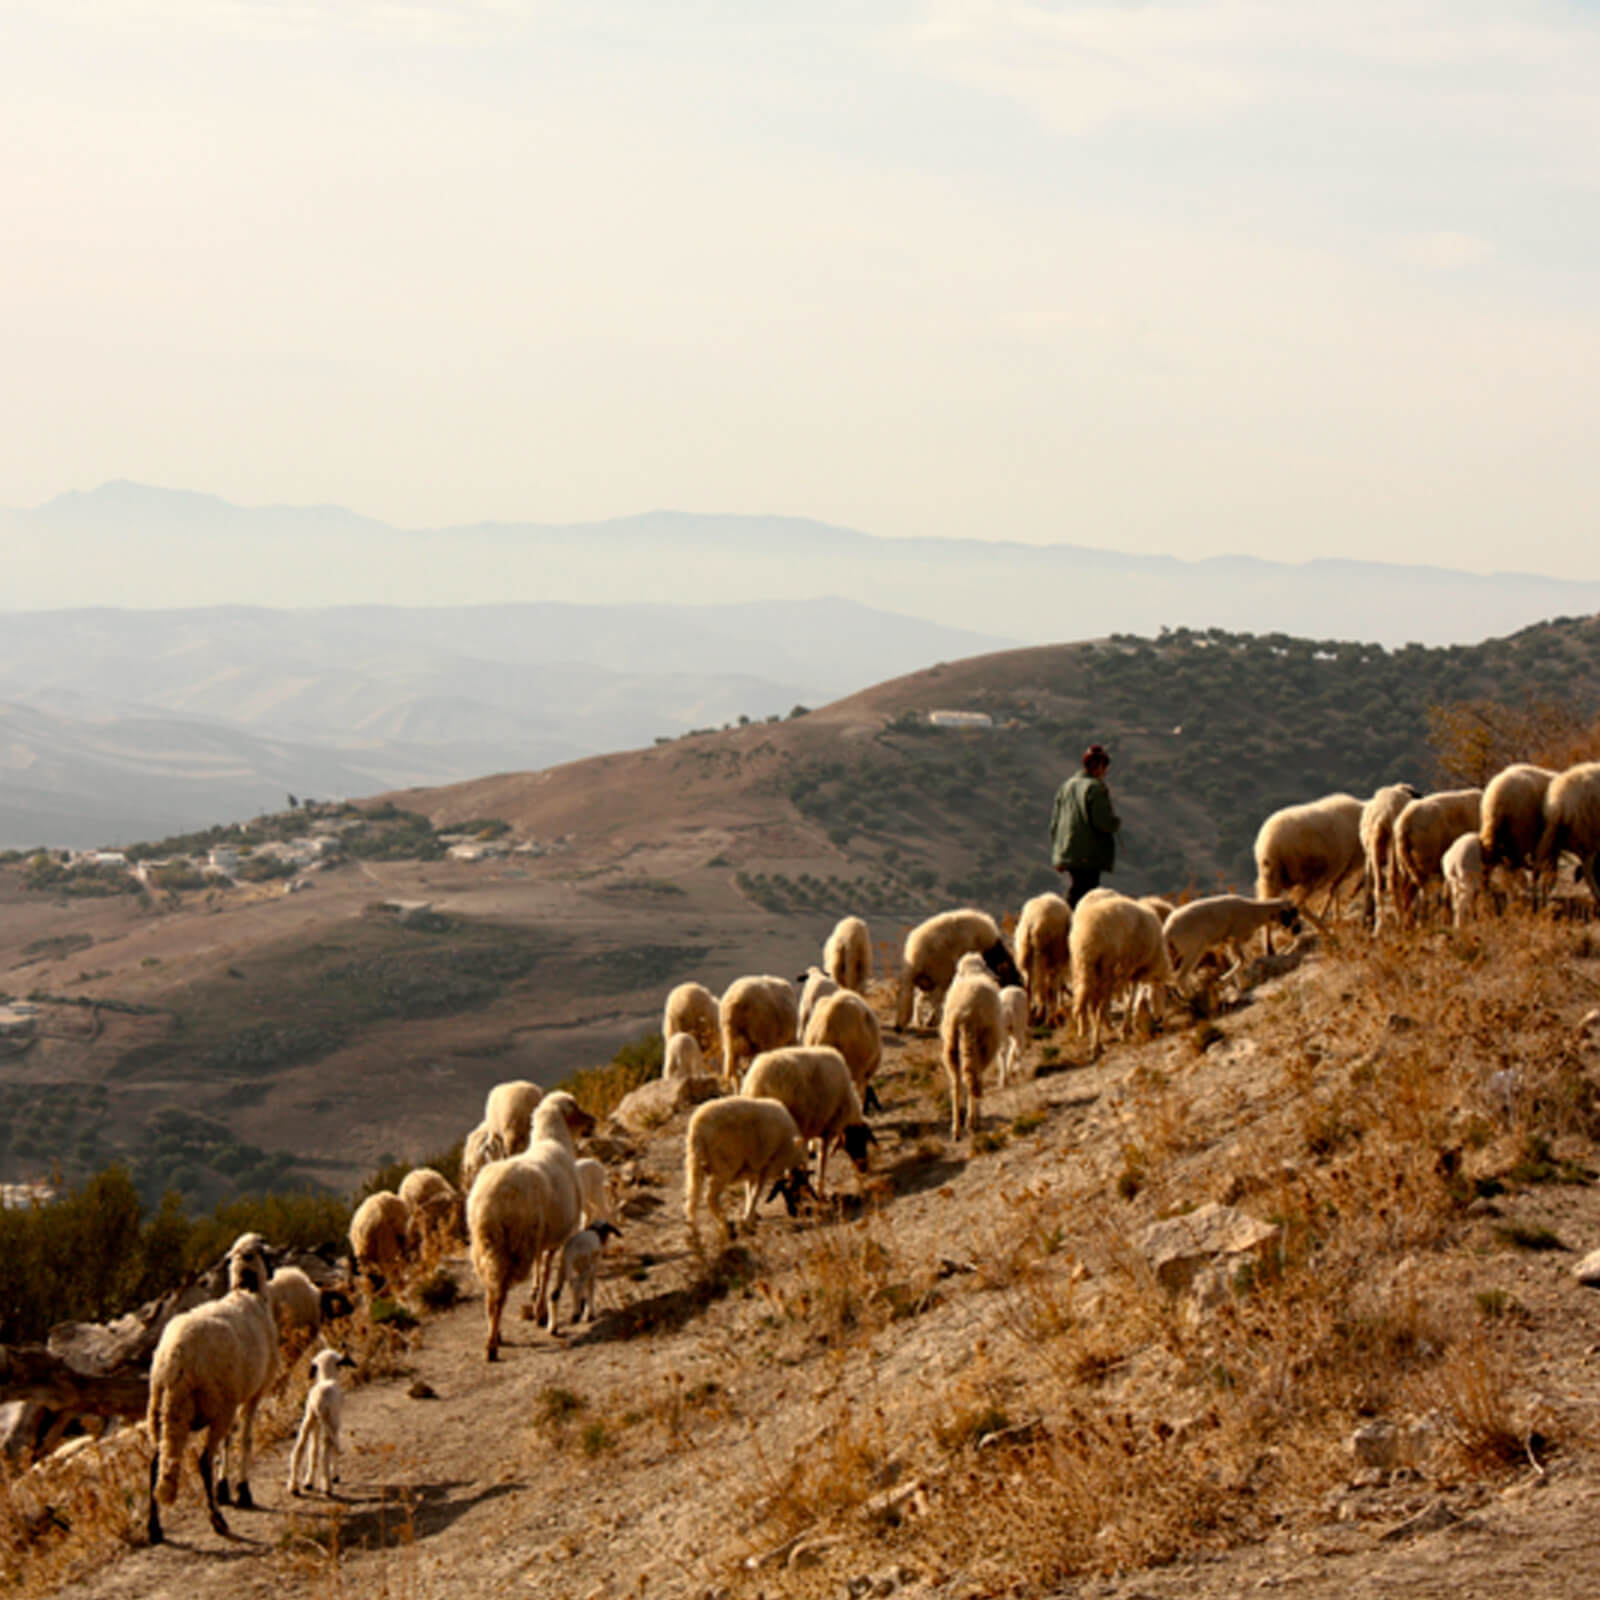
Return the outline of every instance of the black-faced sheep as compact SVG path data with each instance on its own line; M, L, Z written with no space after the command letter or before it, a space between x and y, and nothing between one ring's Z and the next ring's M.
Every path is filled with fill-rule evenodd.
M838 922L825 943L823 954L823 967L839 987L859 994L863 993L871 971L871 943L868 924L860 917L848 916Z
M1163 924L1149 908L1125 897L1088 895L1076 907L1071 936L1074 1023L1079 1032L1089 1034L1092 1056L1099 1057L1102 1031L1113 999L1125 991L1130 996L1122 1032L1126 1036L1134 1009L1134 995L1141 985L1147 987L1152 1023L1157 1021L1172 974Z
M569 1280L573 1290L573 1322L577 1323L591 1321L593 1316L596 1278L605 1243L609 1237L620 1236L620 1231L608 1220L600 1219L586 1226L567 1240L562 1250L553 1296L558 1299Z
M698 1210L703 1206L716 1218L721 1194L732 1183L745 1182L746 1196L742 1219L749 1226L763 1191L771 1186L771 1198L782 1192L791 1216L797 1211L799 1190L794 1180L807 1162L807 1148L788 1109L778 1101L732 1095L705 1102L691 1116L685 1135L685 1216L691 1232L695 1230ZM730 1239L736 1230L731 1222L724 1222Z
M1581 875L1596 903L1600 905L1600 882L1597 878L1596 860L1600 853L1600 762L1589 762L1570 767L1553 779L1547 791L1544 808L1544 824L1535 858L1541 869L1553 873L1564 850L1579 858Z
M1000 1053L1005 1036L1000 987L980 954L970 953L959 960L945 1000L941 1022L941 1054L951 1098L951 1139L959 1139L964 1123L968 1134L976 1134L979 1125L983 1076ZM965 1112L963 1117L962 1085L966 1088Z
M873 1137L864 1120L861 1101L841 1052L825 1046L791 1046L758 1054L745 1075L739 1090L744 1098L777 1100L788 1109L802 1138L817 1143L815 1189L818 1199L826 1197L825 1176L828 1158L834 1148L841 1144L859 1173L867 1169L869 1143Z
M1477 833L1480 825L1482 790L1476 788L1433 792L1409 803L1401 812L1394 825L1394 887L1397 912L1402 922L1409 922L1416 913L1431 884L1442 881L1442 863L1445 852L1456 838L1467 832Z
M897 993L895 1028L902 1031L910 1022L914 996L920 991L932 996L936 1020L939 1006L954 977L959 960L968 953L981 953L999 984L1024 982L994 920L982 911L966 908L938 913L911 930L904 943Z
M798 1004L794 988L781 976L742 976L725 991L720 1004L723 1082L734 1089L755 1055L793 1043L798 1036Z
M1070 981L1070 932L1072 912L1068 902L1059 894L1047 893L1030 898L1020 910L1015 933L1016 961L1023 974L1033 1021L1055 1023L1065 1016Z
M355 1267L371 1282L403 1275L415 1236L411 1209L395 1191L381 1190L365 1198L355 1212L351 1221L349 1235Z
M463 1198L442 1174L431 1168L419 1167L407 1173L397 1193L410 1209L413 1235L418 1242L429 1236L442 1241L459 1231L463 1218Z
M1255 843L1258 899L1292 898L1310 914L1310 899L1321 892L1325 897L1321 916L1332 917L1343 894L1362 881L1365 866L1359 829L1364 802L1342 792L1274 812L1261 824Z

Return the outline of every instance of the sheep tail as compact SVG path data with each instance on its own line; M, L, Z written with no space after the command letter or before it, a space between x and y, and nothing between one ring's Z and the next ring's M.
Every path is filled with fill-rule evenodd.
M701 1152L695 1143L690 1142L686 1152L685 1179L685 1219L692 1227L695 1221L697 1199L703 1182L704 1166Z
M158 1468L155 1486L155 1498L162 1503L171 1504L176 1497L181 1466L190 1430L188 1423L194 1411L187 1382L180 1376L152 1391L147 1425L158 1454Z

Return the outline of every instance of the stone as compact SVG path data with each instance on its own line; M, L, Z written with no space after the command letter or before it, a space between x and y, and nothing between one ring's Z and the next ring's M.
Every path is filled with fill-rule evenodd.
M709 1075L682 1079L654 1079L631 1091L613 1111L612 1120L628 1134L638 1136L650 1133L679 1113L719 1094L722 1090L719 1081Z
M1213 1202L1188 1213L1153 1224L1142 1235L1141 1247L1161 1286L1175 1296L1187 1291L1202 1269L1219 1262L1235 1265L1238 1257L1259 1257L1278 1241L1282 1230L1239 1210Z
M1360 1425L1348 1439L1348 1446L1358 1468L1376 1469L1384 1473L1395 1473L1415 1469L1426 1460L1434 1445L1434 1430L1425 1422L1398 1423L1386 1418Z
M1588 1287L1600 1288L1600 1250L1594 1250L1584 1257L1571 1268L1572 1276L1581 1284Z
M789 1570L809 1570L820 1566L828 1551L839 1542L837 1539L823 1538L803 1541L795 1545L789 1553L786 1564Z
M1459 1517L1443 1500L1436 1500L1412 1517L1384 1532L1381 1537L1385 1540L1396 1541L1443 1530L1459 1522Z

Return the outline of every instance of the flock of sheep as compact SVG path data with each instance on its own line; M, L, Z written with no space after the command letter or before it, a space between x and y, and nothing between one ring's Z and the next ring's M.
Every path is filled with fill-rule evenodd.
M1011 950L992 916L969 907L936 914L907 934L894 995L895 1029L936 1020L951 1100L951 1138L977 1131L983 1083L993 1068L1002 1084L1019 1066L1036 1022L1071 1022L1097 1055L1113 1003L1122 1002L1124 1034L1142 1009L1157 1021L1171 989L1233 977L1257 931L1298 930L1302 913L1320 926L1362 885L1370 922L1415 922L1442 891L1458 924L1484 899L1494 873L1523 873L1535 907L1567 853L1597 902L1596 857L1600 850L1600 761L1556 773L1524 764L1505 769L1484 788L1421 794L1407 785L1387 785L1366 801L1342 793L1274 812L1256 836L1257 895L1216 895L1178 905L1097 888L1072 909L1059 894L1036 895L1020 909ZM839 1146L862 1173L874 1138L866 1117L884 1050L879 1020L864 995L873 965L868 925L848 916L829 935L820 963L794 982L768 974L739 977L719 997L695 981L676 986L663 1007L664 1077L714 1080L689 1120L684 1144L685 1214L691 1232L731 1185L744 1184L743 1221L752 1222L762 1197L784 1199L793 1215L806 1195L825 1197L828 1157ZM464 1227L485 1299L487 1360L497 1359L502 1314L513 1287L531 1278L530 1314L554 1334L562 1285L570 1279L579 1317L591 1316L596 1265L614 1225L607 1168L574 1146L594 1123L570 1095L518 1080L491 1089L481 1123L466 1136L459 1191L430 1168L411 1172L399 1191L370 1195L351 1221L352 1256L365 1272L400 1271L428 1231ZM278 1369L278 1327L318 1325L317 1289L290 1268L267 1277L262 1240L246 1234L229 1253L230 1292L167 1325L153 1365L148 1426L158 1450L151 1466L150 1539L161 1539L156 1501L173 1499L183 1444L193 1429L207 1430L199 1464L213 1526L225 1533L226 1469L213 1485L213 1462L237 1416L242 1437L237 1499L246 1506L253 1412ZM314 1477L326 1491L338 1442L337 1358L322 1354L291 1465L290 1490Z

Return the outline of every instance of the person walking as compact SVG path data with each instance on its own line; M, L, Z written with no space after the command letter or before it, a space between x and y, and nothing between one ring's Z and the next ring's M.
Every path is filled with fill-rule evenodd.
M1092 743L1083 755L1083 770L1067 780L1056 794L1051 825L1052 866L1070 879L1066 897L1072 907L1099 884L1100 876L1114 869L1116 834L1121 826L1104 779L1111 761L1103 745Z

